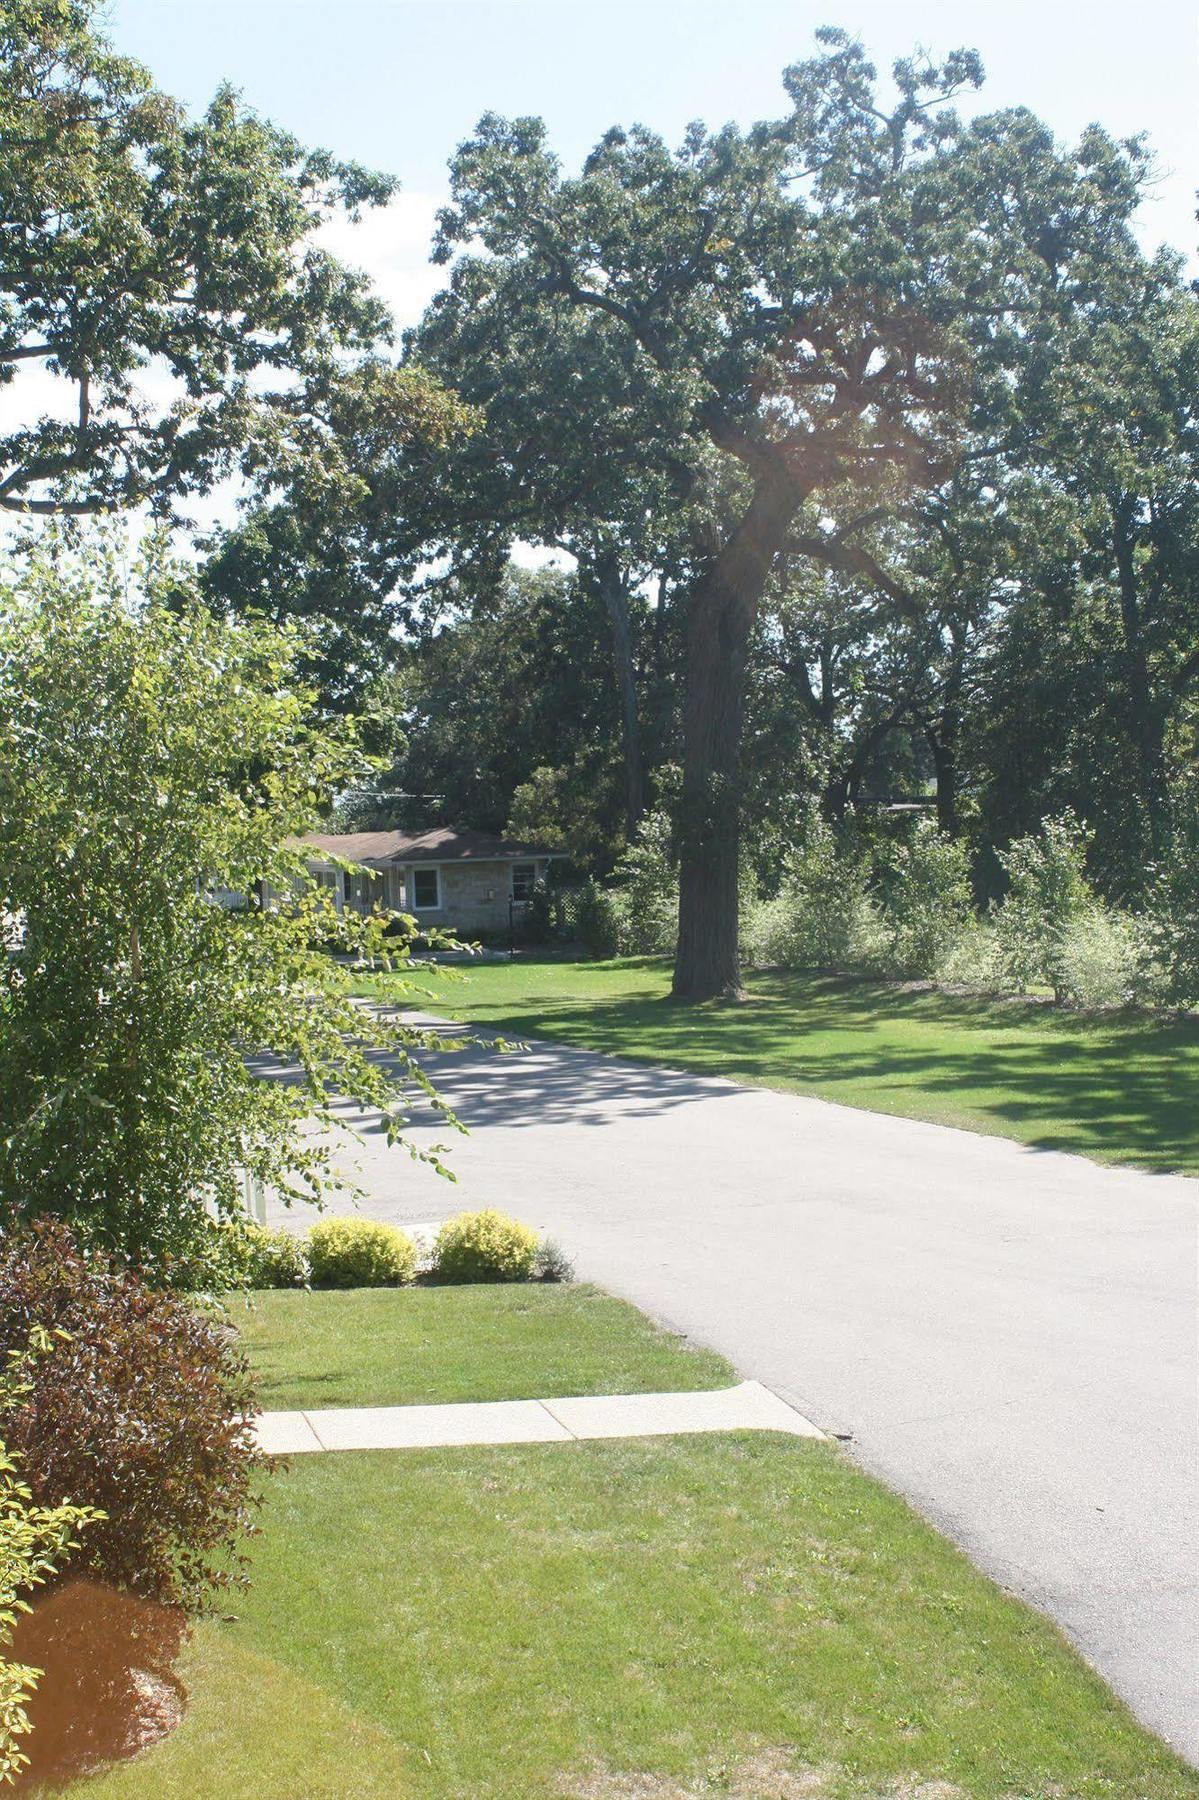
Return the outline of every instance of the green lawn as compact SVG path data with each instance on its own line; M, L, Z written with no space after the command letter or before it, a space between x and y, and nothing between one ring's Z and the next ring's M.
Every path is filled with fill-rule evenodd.
M700 1800L849 1800L1199 1800L1199 1780L1137 1724L1043 1618L1006 1597L898 1499L860 1472L837 1446L748 1433L663 1440L310 1456L271 1476L253 1557L253 1585L232 1619L198 1624L180 1666L191 1704L177 1731L138 1759L71 1787L78 1800L340 1800ZM600 1381L613 1369L726 1372L585 1289L531 1301L545 1356L539 1370L515 1323L521 1290L443 1289L435 1329L448 1350L459 1326L450 1392L478 1398L496 1392L496 1351L532 1374L529 1391L549 1392L577 1334ZM386 1400L401 1372L383 1360L373 1388L363 1338L401 1351L429 1295L396 1291L273 1300L250 1326L252 1355L299 1396L318 1337L363 1399Z
M918 1781L951 1783L937 1799L1195 1800L1199 1782L1138 1728L1044 1620L1003 1596L906 1508L829 1447L748 1435L644 1442L308 1457L273 1482L254 1561L256 1579L236 1625L203 1624L190 1649L191 1711L176 1735L138 1762L74 1790L89 1800L228 1800L265 1794L414 1796L422 1800L615 1800L732 1792L749 1800L915 1792ZM815 1785L782 1787L778 1771L818 1771ZM749 1780L752 1758L775 1782ZM659 1784L625 1785L631 1775L659 1776Z
M512 1285L331 1292L279 1291L255 1295L252 1310L234 1299L231 1312L261 1379L262 1408L278 1410L504 1399L721 1387L737 1379L724 1359L654 1325L634 1308L587 1285Z
M989 1002L865 981L776 973L751 975L745 1002L682 1006L669 1000L669 970L660 960L633 959L604 963L525 960L477 965L431 1002L451 1015L510 1036L541 1036L642 1060L826 1098L851 1105L1014 1138L1037 1147L1079 1152L1104 1161L1199 1174L1199 1024L1120 1014L1089 1017L1022 1002ZM363 987L385 993L386 977Z

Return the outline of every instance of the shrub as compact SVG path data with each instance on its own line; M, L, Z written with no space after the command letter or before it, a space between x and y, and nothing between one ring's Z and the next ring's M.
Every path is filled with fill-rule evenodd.
M1035 984L1049 985L1059 1000L1064 997L1061 979L1060 950L1064 929L1091 906L1094 901L1085 875L1086 833L1069 810L1059 817L1043 819L1039 833L1014 840L998 857L1008 879L1008 891L1001 905L991 909L1007 986L1022 993Z
M308 1253L302 1240L282 1229L271 1230L256 1224L248 1224L241 1231L241 1280L247 1288L258 1289L302 1287L309 1280Z
M1066 922L1059 935L1056 956L1056 967L1061 997L1087 1009L1126 1005L1142 997L1146 989L1146 962L1144 940L1137 921L1129 915L1095 903Z
M989 920L971 919L946 947L934 971L934 978L943 986L984 994L998 994L1003 992L1006 978L998 940L993 923Z
M0 1236L0 1353L22 1348L39 1329L49 1335L52 1347L32 1363L25 1392L8 1401L0 1417L0 1430L38 1505L51 1506L64 1495L107 1516L89 1526L75 1564L109 1582L127 1585L150 1597L198 1607L212 1591L243 1581L241 1539L250 1530L255 1478L264 1462L251 1432L256 1393L250 1371L226 1325L182 1295L152 1290L134 1274L101 1252L81 1253L70 1229L45 1218L28 1227L14 1227Z
M574 938L595 957L605 959L618 955L625 926L625 909L620 898L593 880L589 880L575 891L568 904L568 924Z
M973 916L966 846L942 834L931 819L919 819L906 843L897 844L891 851L885 913L891 936L890 962L893 972L904 977L932 977Z
M867 869L858 855L840 845L830 825L813 810L807 819L802 843L786 860L782 885L761 931L763 960L791 967L847 969L876 967L886 956L887 936L877 907L867 891Z
M34 1504L29 1488L20 1478L17 1464L0 1441L0 1651L9 1640L19 1611L28 1611L28 1592L48 1579L79 1544L76 1532L94 1521L96 1515L86 1507L65 1505L49 1508ZM25 1707L41 1671L7 1660L0 1653L0 1786L13 1779L28 1762L18 1743L31 1727ZM0 1374L0 1412L18 1403L29 1389L25 1373L32 1361L13 1350Z
M1158 970L1158 998L1168 1006L1182 1008L1199 1006L1199 778L1194 778L1173 795L1173 827L1167 856L1155 871L1148 902L1147 929L1149 949Z
M533 1271L539 1249L538 1234L495 1209L457 1215L442 1226L434 1244L433 1261L436 1274L443 1279L453 1281L518 1280L528 1278Z
M417 1267L417 1248L412 1238L395 1226L362 1218L332 1218L318 1221L311 1229L308 1239L308 1255L312 1281L316 1285L339 1287L399 1286L412 1280Z
M533 1266L533 1274L536 1279L551 1283L567 1283L574 1280L575 1272L573 1262L556 1240L547 1237L539 1244Z
M649 811L639 824L633 841L616 866L616 876L622 884L620 892L621 911L620 948L623 954L662 955L675 951L678 925L678 869L672 853L672 831L669 815L662 809Z

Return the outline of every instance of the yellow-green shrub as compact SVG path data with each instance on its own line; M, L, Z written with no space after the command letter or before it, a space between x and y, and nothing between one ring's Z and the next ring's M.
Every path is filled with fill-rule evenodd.
M396 1286L410 1281L415 1273L417 1261L416 1245L408 1235L395 1226L360 1218L333 1218L317 1221L308 1237L309 1266L313 1284L340 1287Z
M270 1229L251 1222L244 1227L243 1241L240 1246L242 1257L242 1277L247 1288L258 1289L302 1287L308 1279L308 1254L303 1241L282 1229Z
M531 1276L539 1247L538 1233L495 1209L457 1215L445 1223L439 1232L433 1250L434 1269L442 1279L456 1281L518 1280Z

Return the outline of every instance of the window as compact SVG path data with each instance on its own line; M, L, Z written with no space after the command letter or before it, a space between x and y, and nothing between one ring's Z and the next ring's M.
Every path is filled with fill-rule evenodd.
M413 869L412 874L412 903L414 910L434 910L439 908L441 903L439 871L436 867Z
M526 902L532 899L536 884L537 866L533 861L524 863L515 863L512 868L512 899L517 902Z

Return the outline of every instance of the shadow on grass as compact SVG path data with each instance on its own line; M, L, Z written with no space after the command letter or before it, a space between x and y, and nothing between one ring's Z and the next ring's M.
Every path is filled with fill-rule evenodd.
M1126 1014L1086 1017L1027 1002L998 1002L861 981L771 974L753 978L745 1001L685 1006L647 988L606 999L594 993L528 992L480 1008L475 1030L550 1040L663 1066L648 1088L638 1073L568 1062L487 1080L473 1055L459 1078L448 1064L437 1073L456 1105L480 1123L503 1114L513 1089L521 1114L536 1115L539 1091L545 1117L587 1117L605 1111L613 1097L636 1111L691 1098L688 1073L807 1092L850 1104L1010 1135L1034 1147L1075 1152L1160 1171L1199 1173L1199 1025ZM725 1091L704 1081L703 1094Z
M430 1053L421 1059L445 1099L468 1126L605 1125L615 1117L652 1117L701 1098L737 1097L719 1078L813 1095L867 1109L1013 1137L1034 1148L1060 1150L1161 1172L1199 1173L1199 1024L1129 1015L1082 1016L1027 1002L997 1002L861 980L769 973L753 976L744 1001L684 1005L669 998L666 965L647 960L606 965L511 965L512 990L505 993L509 970L473 996L446 993L446 1002L468 1019L455 1029L481 1038L548 1039L568 1050L549 1053L538 1042L502 1056L483 1042L452 1053ZM368 1135L381 1128L378 1121L347 1107L345 1116ZM414 1095L413 1122L428 1125L435 1115ZM269 1072L286 1080L295 1074L274 1064ZM596 1050L621 1061L598 1060Z

